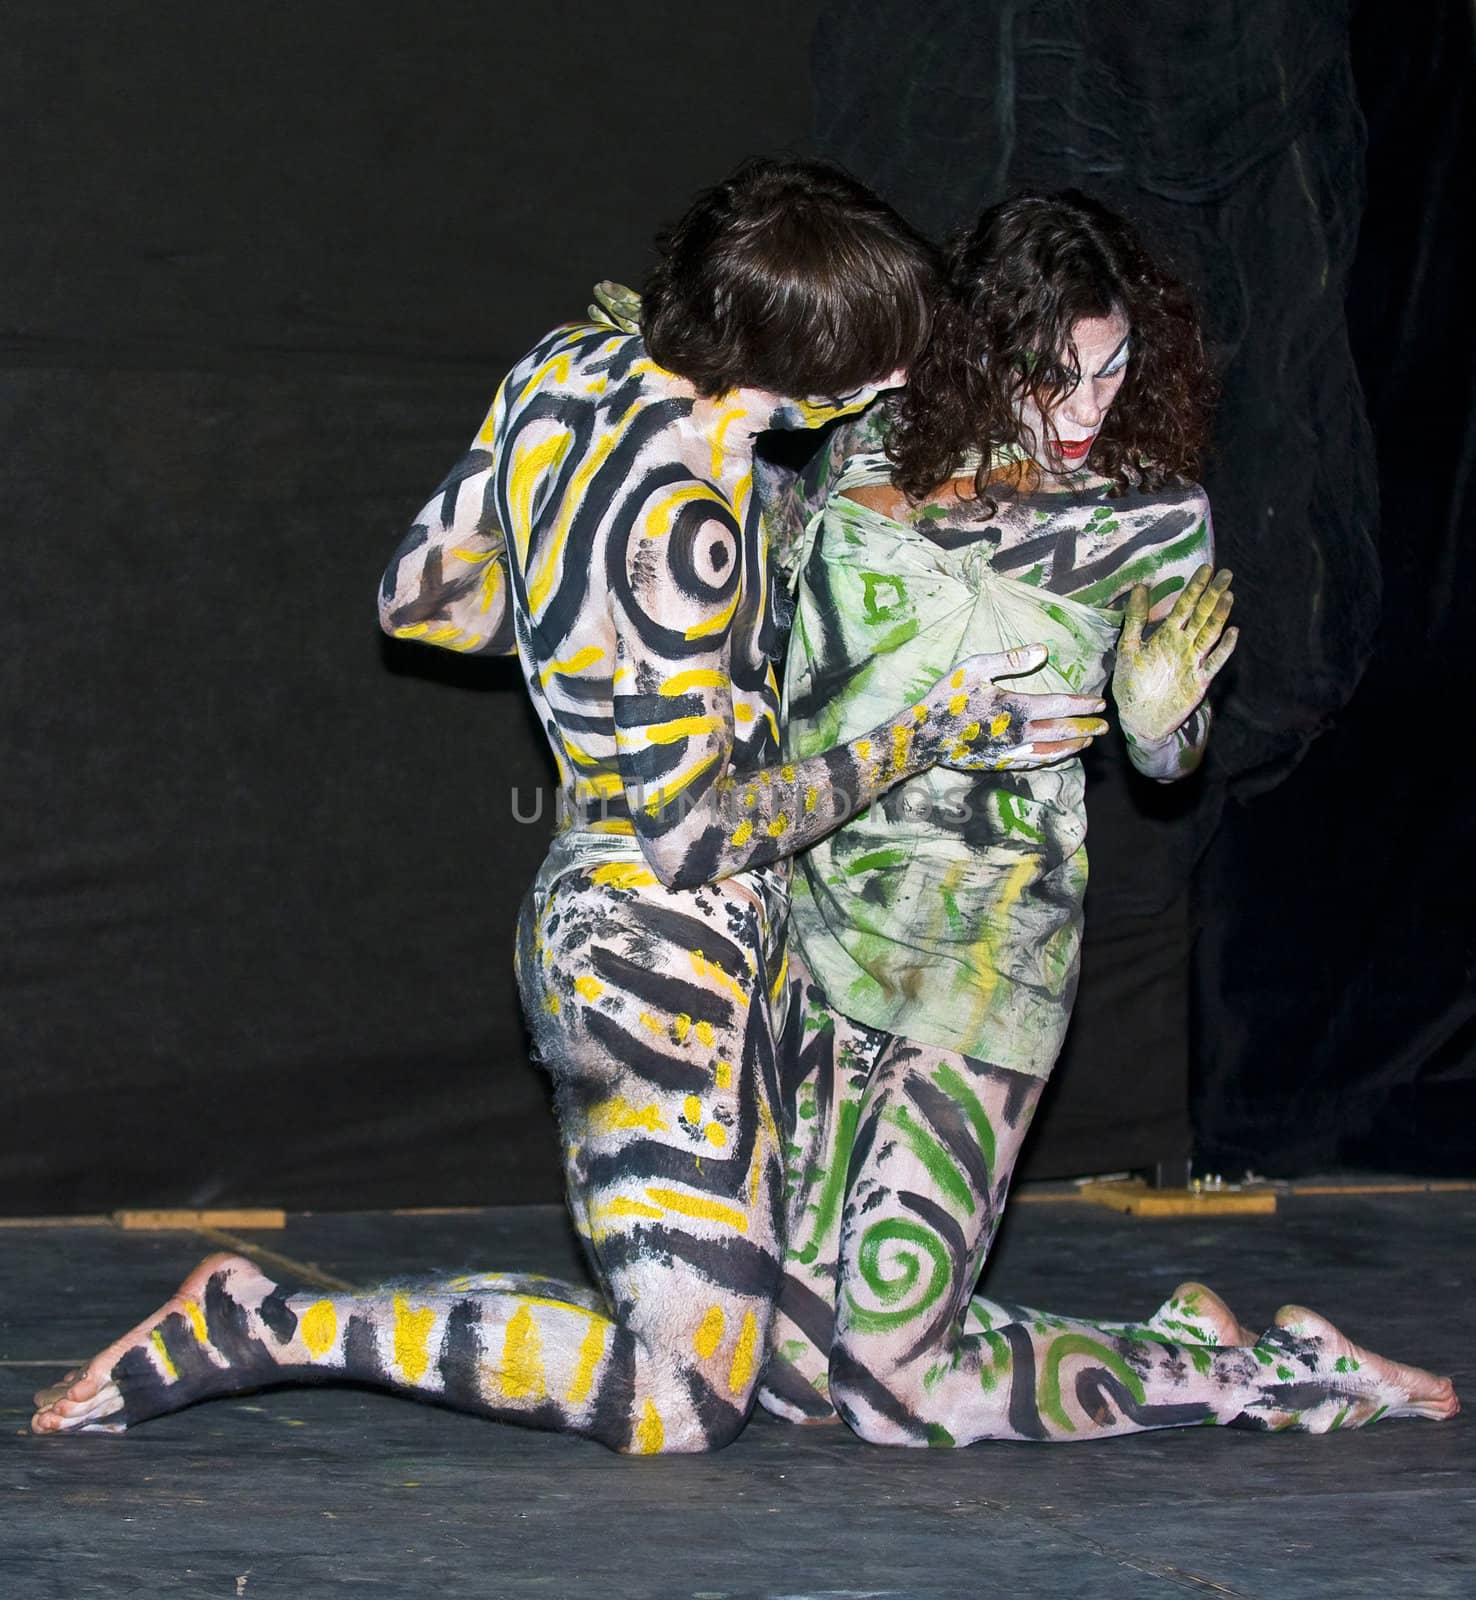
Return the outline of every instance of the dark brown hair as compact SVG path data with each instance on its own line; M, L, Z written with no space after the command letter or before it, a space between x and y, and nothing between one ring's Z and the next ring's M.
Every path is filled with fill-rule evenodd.
M907 387L893 402L888 449L897 483L912 500L923 498L956 473L968 451L982 453L974 493L984 499L992 449L1024 444L1016 408L1026 393L1044 415L1081 377L1072 335L1077 320L1123 313L1131 327L1128 372L1092 449L1090 464L1120 494L1132 485L1150 489L1195 476L1208 434L1215 393L1195 309L1185 289L1155 264L1126 220L1076 190L1023 196L986 210L972 231L954 241L947 254L945 278L927 350L912 366Z
M642 331L652 358L709 397L742 385L790 397L839 397L912 362L927 340L939 278L938 253L891 208L859 182L822 162L753 160L700 196L673 229L657 241L662 257L643 288Z

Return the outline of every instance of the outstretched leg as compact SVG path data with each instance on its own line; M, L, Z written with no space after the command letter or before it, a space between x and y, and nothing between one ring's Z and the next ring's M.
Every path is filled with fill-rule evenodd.
M964 1057L894 1039L871 1075L851 1158L841 1238L836 1330L830 1370L830 1397L851 1427L876 1443L963 1444L986 1438L1079 1440L1161 1427L1210 1423L1317 1431L1358 1425L1385 1414L1447 1416L1459 1407L1449 1381L1375 1357L1349 1343L1330 1325L1290 1307L1251 1348L1220 1348L1222 1303L1203 1301L1192 1284L1145 1325L1102 1325L995 1303L970 1295L1003 1213L1009 1179L1039 1091L1040 1081Z
M214 1257L200 1264L170 1301L63 1385L38 1397L36 1432L118 1429L205 1397L276 1382L348 1378L394 1388L499 1419L587 1435L623 1452L692 1451L726 1444L743 1424L755 1389L778 1287L782 1192L773 1008L782 981L772 909L754 875L699 895L641 897L630 876L596 871L561 880L536 917L529 909L520 928L520 974L538 1048L554 1075L572 1209L604 1296L541 1279L467 1277L346 1297L275 1284L241 1257Z

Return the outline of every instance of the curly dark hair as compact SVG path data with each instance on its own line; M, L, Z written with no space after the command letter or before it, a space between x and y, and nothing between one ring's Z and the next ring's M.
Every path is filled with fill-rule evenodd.
M1077 320L1123 313L1130 325L1132 342L1127 374L1092 449L1091 465L1119 495L1132 486L1153 490L1195 476L1206 443L1215 395L1195 308L1185 288L1154 263L1128 221L1076 190L1018 197L985 211L974 228L951 243L929 346L911 368L906 389L892 401L888 449L897 485L915 502L955 475L969 451L981 452L974 495L985 500L992 449L1024 444L1017 407L1028 393L1043 415L1077 383L1081 372L1071 333Z
M818 161L751 160L697 199L671 231L657 239L661 258L643 287L642 332L654 361L687 379L706 397L747 385L789 397L842 396L912 362L926 343L941 275L939 253L878 196L840 170Z

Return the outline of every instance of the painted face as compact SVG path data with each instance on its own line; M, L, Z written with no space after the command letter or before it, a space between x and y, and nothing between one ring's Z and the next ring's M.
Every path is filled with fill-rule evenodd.
M1081 318L1072 326L1071 337L1080 371L1079 380L1058 397L1044 415L1028 392L1021 391L1017 412L1022 428L1022 443L1037 463L1049 476L1064 476L1083 468L1126 374L1131 345L1129 324L1123 313L1116 311L1106 318ZM1070 372L1069 350L1057 356Z

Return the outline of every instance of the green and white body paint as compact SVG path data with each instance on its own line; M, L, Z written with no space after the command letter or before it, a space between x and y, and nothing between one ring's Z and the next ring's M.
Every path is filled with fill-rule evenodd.
M973 1293L1006 1204L1011 1173L1070 1015L1086 874L1082 771L1077 759L987 773L934 769L903 781L796 861L789 974L804 1008L787 1125L788 1240L785 1276L761 1402L794 1421L843 1420L875 1443L953 1445L988 1439L1080 1440L1159 1427L1213 1424L1326 1431L1422 1408L1310 1314L1285 1312L1258 1342L1225 1347L1241 1331L1221 1305L1207 1311L1194 1291L1172 1299L1141 1324L1100 1323L997 1302ZM886 458L870 453L835 468L828 497L805 531L785 696L786 754L796 757L882 720L966 653L1045 641L1051 659L1025 687L1096 691L1106 683L1127 597L1162 625L1193 631L1212 556L1207 504L1197 487L1111 498L1087 472L1048 484L1005 470L988 506L948 495L897 520L849 496L889 481ZM1209 724L1201 689L1128 751L1152 776L1171 776L1196 762Z

